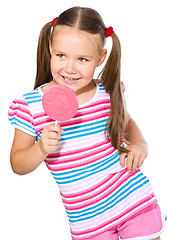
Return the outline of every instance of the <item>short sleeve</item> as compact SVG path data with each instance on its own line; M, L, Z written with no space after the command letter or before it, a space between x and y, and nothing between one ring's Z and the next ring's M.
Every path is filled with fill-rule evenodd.
M125 95L126 88L125 84L121 81L121 85L122 95L125 106L126 106L126 102Z
M27 103L23 97L21 97L19 98L14 100L10 106L9 109L8 113L8 117L10 122L13 126L13 127L18 129L32 136L37 136L37 134L35 131L35 127L33 118L29 109L29 107Z

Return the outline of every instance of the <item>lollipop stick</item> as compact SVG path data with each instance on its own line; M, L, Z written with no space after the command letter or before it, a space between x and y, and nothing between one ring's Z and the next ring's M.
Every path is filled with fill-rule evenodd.
M55 123L56 126L58 124L58 120L56 120Z

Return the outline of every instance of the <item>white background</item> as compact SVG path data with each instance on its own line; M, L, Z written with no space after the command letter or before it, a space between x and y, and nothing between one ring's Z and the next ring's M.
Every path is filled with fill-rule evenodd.
M0 140L1 156L0 179L0 219L1 223L0 228L0 239L7 240L11 239L16 240L44 240L49 239L70 240L70 236L68 222L61 200L57 186L54 180L43 163L37 170L30 174L24 176L20 176L13 173L10 166L9 154L13 138L14 130L10 125L7 117L8 107L14 98L27 92L33 88L36 71L36 50L39 33L44 24L50 21L57 16L63 11L70 7L78 5L87 7L91 7L99 11L103 18L107 27L112 25L121 42L122 48L122 79L127 87L126 96L128 111L140 127L145 137L149 144L149 155L142 168L144 172L150 179L162 210L169 214L169 169L169 149L168 144L169 124L169 110L168 106L169 78L169 13L168 1L162 0L110 0L99 1L97 0L67 0L57 1L47 0L23 1L19 0L11 1L6 0L1 3L0 10L0 43L1 65L1 92L0 96L1 110L1 136ZM169 235L168 222L161 239L167 240Z

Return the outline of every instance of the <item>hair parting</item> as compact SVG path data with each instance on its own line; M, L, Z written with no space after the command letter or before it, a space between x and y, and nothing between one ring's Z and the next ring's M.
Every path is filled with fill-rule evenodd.
M58 26L67 26L76 28L79 30L85 31L92 34L99 34L101 41L101 49L105 48L104 47L106 38L105 34L107 29L100 15L98 12L90 8L74 7L63 12L56 20L46 24L42 29L39 38L37 53L37 71L35 83L35 88L36 88L45 83L52 81L52 76L50 68L50 59L49 40L52 43L55 30ZM113 42L111 52L107 61L102 71L99 76L100 80L105 88L106 91L110 94L111 104L111 108L109 117L107 122L106 131L106 135L111 141L112 145L116 148L121 152L128 152L127 149L121 146L121 139L124 134L127 124L127 122L124 103L122 95L121 82L120 76L121 72L121 49L120 42L117 36L111 28L107 30L112 31L112 35L108 33L112 38Z

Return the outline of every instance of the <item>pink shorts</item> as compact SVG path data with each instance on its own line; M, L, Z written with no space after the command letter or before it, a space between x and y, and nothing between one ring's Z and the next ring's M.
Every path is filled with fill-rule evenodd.
M162 212L161 211L157 203L142 212L136 216L130 219L124 223L119 225L118 226L107 231L101 234L86 240L118 240L119 238L123 240L146 240L153 239L159 237L163 230L164 226L165 219L165 215L160 213Z

